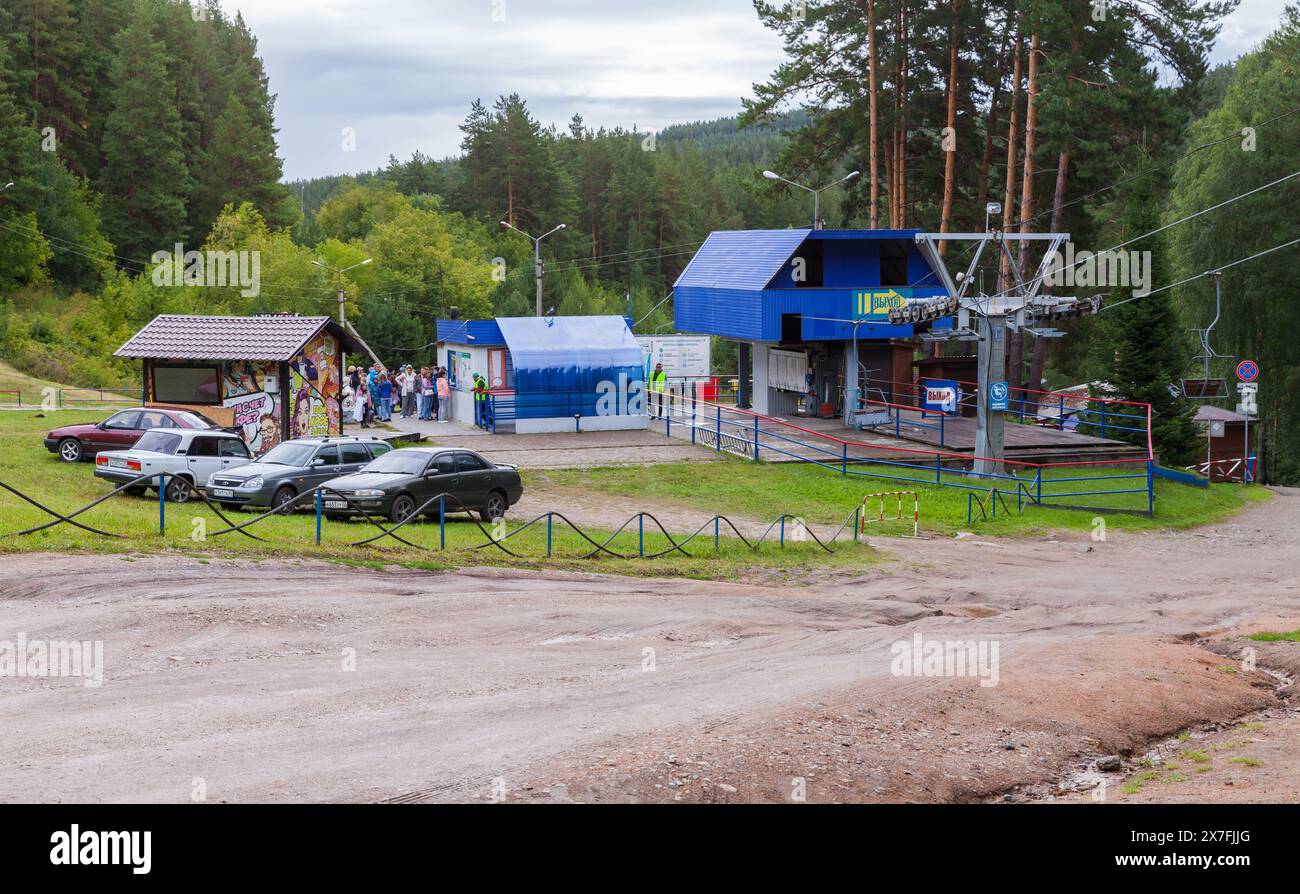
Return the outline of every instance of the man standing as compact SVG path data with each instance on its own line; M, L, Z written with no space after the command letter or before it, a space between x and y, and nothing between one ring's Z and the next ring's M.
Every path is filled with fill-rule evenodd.
M654 370L651 375L651 390L652 394L651 403L653 408L657 398L657 410L654 415L661 419L664 415L664 394L667 382L666 373L663 369L662 363L656 363Z

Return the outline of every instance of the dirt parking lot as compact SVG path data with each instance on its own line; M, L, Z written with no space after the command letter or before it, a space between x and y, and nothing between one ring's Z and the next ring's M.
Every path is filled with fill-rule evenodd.
M1180 533L1113 535L1102 544L1076 534L1027 542L976 537L924 542L875 540L894 560L859 574L836 572L795 588L484 569L467 572L377 571L321 563L222 561L169 556L25 555L0 558L0 639L103 640L103 684L94 688L70 678L0 677L0 801L188 801L199 784L211 801L434 801L509 800L816 801L1034 799L1103 754L1138 758L1154 742L1197 724L1225 725L1253 712L1278 711L1262 724L1289 723L1277 678L1205 647L1239 630L1300 628L1300 498L1285 493L1216 528ZM978 677L899 676L896 643L925 639L975 641L998 645L998 685L982 686ZM1231 787L1241 800L1276 798L1264 772ZM1296 737L1274 736L1278 749L1255 768L1294 766Z

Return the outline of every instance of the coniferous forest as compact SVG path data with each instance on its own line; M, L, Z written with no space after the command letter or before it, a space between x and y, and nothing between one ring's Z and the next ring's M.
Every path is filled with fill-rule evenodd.
M0 187L0 266L0 345L4 361L26 373L74 385L129 384L137 369L110 356L129 335L159 312L334 312L336 281L328 270L375 259L343 276L349 315L371 346L395 363L427 360L435 320L455 305L465 317L532 313L532 245L497 221L536 233L567 224L545 243L547 297L559 313L625 313L645 332L672 331L671 283L711 230L808 226L812 211L806 194L762 178L765 167L801 182L828 182L856 169L862 175L824 198L826 226L983 230L987 203L1002 204L1000 226L1021 231L1069 231L1076 245L1104 249L1232 199L1193 226L1173 225L1132 247L1152 251L1152 292L1089 318L1066 322L1070 337L1053 341L1017 335L1010 346L1010 376L1029 386L1104 383L1116 396L1153 403L1159 450L1174 461L1195 450L1190 406L1170 392L1195 350L1187 329L1208 324L1215 290L1205 271L1221 267L1226 308L1215 345L1222 354L1259 360L1269 480L1300 480L1300 327L1295 246L1226 268L1295 237L1300 177L1238 200L1237 195L1300 171L1300 13L1291 6L1266 41L1228 65L1209 66L1221 22L1236 0L1109 0L1100 18L1087 0L809 0L795 16L791 4L757 1L754 12L784 42L785 60L728 118L647 129L539 121L520 94L466 100L458 156L393 158L379 170L285 183L277 142L274 96L251 29L211 0L4 0L0 5ZM166 288L153 284L150 257L176 245L261 252L261 291L248 297L237 288ZM1015 272L997 263L980 271L986 289L1005 287ZM720 369L734 372L734 355L718 350Z

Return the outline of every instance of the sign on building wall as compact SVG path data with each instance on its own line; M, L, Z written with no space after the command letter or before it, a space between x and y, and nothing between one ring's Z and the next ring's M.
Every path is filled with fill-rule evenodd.
M683 378L694 379L707 379L711 373L711 339L707 336L636 336L645 356L647 376L657 363L662 363L665 372L671 381Z
M854 292L854 307L855 319L888 321L889 311L902 307L911 299L913 290L909 288L881 288L877 289L858 290Z
M949 413L956 413L960 398L960 384L955 380L924 380L923 408L928 411L935 411Z
M281 441L278 364L267 361L225 361L222 366L223 394L222 406L233 411L233 425L240 426L245 443L254 454L262 454Z

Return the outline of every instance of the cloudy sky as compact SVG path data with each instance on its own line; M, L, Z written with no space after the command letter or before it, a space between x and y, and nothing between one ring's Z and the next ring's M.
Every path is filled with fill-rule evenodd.
M749 0L222 0L227 11L241 11L257 37L277 101L280 146L287 178L356 172L382 166L390 153L404 158L417 148L435 158L457 153L461 134L457 128L475 97L489 104L500 94L519 91L540 121L563 126L576 111L591 125L650 128L735 114L754 82L764 80L782 59L780 40L761 26ZM1284 0L1245 0L1224 27L1214 61L1231 60L1276 27ZM343 129L355 130L355 149L344 148Z

